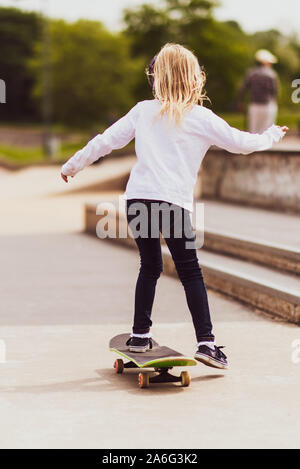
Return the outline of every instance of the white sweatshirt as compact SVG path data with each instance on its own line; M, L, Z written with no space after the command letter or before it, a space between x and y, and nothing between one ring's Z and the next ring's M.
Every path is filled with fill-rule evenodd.
M80 150L63 165L62 173L67 176L72 176L101 157L108 154L113 150L125 147L134 137L137 161L131 172L125 193L127 199L135 198L164 200L181 206L192 212L193 208L193 192L199 168L206 153L211 145L215 145L233 153L243 154L270 149L274 143L279 141L285 134L280 128L274 125L261 135L243 132L231 127L222 119L207 108L197 105L185 115L181 125L169 124L166 116L157 118L160 106L159 100L153 99L137 103L129 112L101 134L92 139L84 148Z

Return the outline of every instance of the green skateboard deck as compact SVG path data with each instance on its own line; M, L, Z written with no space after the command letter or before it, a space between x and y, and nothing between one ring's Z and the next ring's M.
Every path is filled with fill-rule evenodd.
M139 374L139 387L148 387L150 382L152 383L181 381L183 386L188 386L190 383L190 378L189 373L185 371L181 373L180 377L172 375L167 371L176 366L182 367L189 366L195 366L198 362L193 358L184 356L184 355L166 346L161 346L153 340L153 348L143 353L129 351L126 343L130 336L129 334L121 334L111 338L109 345L109 349L129 361L125 364L122 359L117 359L114 364L114 366L116 373L123 373L124 368L138 368L143 369L148 368L152 368L159 374L151 378L148 373L143 372Z

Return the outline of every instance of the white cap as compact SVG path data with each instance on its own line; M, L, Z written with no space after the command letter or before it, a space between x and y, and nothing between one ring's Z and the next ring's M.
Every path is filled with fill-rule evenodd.
M255 59L259 62L264 63L268 63L273 64L278 62L277 58L270 52L269 51L264 49L261 49L257 51L255 55Z

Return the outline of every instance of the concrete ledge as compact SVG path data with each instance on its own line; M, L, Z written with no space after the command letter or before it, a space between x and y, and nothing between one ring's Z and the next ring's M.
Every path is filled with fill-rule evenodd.
M208 198L283 211L300 212L300 151L274 149L246 156L230 154L224 150L212 148L207 154L203 163L202 182L203 196Z
M294 274L300 274L300 249L264 242L258 242L252 239L239 237L232 234L220 233L209 230L205 232L205 242L204 246L207 250L235 256L236 257L290 272Z
M210 229L205 231L204 249L209 251L232 256L281 270L289 272L296 275L300 274L300 250L296 247L285 246L273 243L259 242L253 239L237 236L231 233L219 232L215 232ZM86 204L85 211L85 223L86 231L94 234L96 225L100 215L96 215L96 209L95 204ZM164 238L161 242L164 243Z
M208 287L256 307L273 315L294 323L300 324L300 280L287 274L284 277L283 274L274 274L273 270L258 266L248 265L246 261L237 261L221 255L201 250L199 253L199 261L202 267L206 283ZM85 209L86 223L86 232L95 235L97 222L101 219L101 215L96 215L95 204L87 204ZM176 270L170 254L166 246L162 244L162 249L164 265L164 272L168 275L177 276ZM121 238L117 238L113 239L107 238L108 240L117 242L127 247L136 248L135 242L131 237ZM118 219L118 231L121 225L122 231L126 229L127 225L125 215L121 213ZM248 273L249 267L252 273ZM282 282L283 277L285 281Z
M60 192L53 193L53 195L58 195L75 193L88 192L124 191L132 168L137 158L133 155L121 157L123 158L109 158L105 159L99 164L91 165L79 174L74 180L72 186L65 185Z
M209 261L201 259L199 262L202 268L206 284L210 288L244 302L264 311L293 323L300 324L300 295L295 291L286 289L282 289L280 285L271 285L266 282L244 275L240 272L225 268L221 266L218 260ZM177 276L176 270L174 264L166 246L162 246L164 265L164 272L170 275Z

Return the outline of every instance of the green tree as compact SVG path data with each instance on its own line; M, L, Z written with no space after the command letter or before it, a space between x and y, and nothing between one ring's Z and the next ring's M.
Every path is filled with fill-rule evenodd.
M125 10L124 19L126 26L125 33L130 37L132 46L132 54L143 58L145 65L149 60L160 48L165 42L178 42L192 49L198 57L200 63L208 74L207 91L215 107L222 110L228 109L235 99L236 89L241 79L245 69L250 63L252 49L247 36L235 22L220 22L214 19L213 15L214 9L219 3L208 0L165 0L159 8L147 5L143 5L135 9ZM138 98L146 94L145 81L140 81L136 91Z
M127 112L130 106L134 104L133 90L137 75L141 69L141 64L136 60L130 59L129 46L129 39L120 34L113 34L109 32L98 22L82 20L70 24L62 20L51 21L50 29L51 39L51 64L52 84L53 116L55 120L63 123L82 127L86 127L113 119L113 115L118 118L121 113ZM36 58L32 65L36 78L35 97L41 97L40 54L41 45L39 45L36 52Z
M0 77L6 84L6 104L0 106L0 120L34 120L37 116L37 111L31 99L31 92L33 85L33 78L31 73L28 69L28 61L32 56L35 42L38 40L41 30L41 24L39 16L34 13L29 13L13 8L0 8L0 42L1 46Z
M251 57L253 50L247 39L246 34L230 22L219 22L212 18L206 20L202 20L200 24L196 22L187 29L186 34L188 38L187 43L197 55L207 74L207 93L210 98L214 108L220 110L228 110L232 108L235 102L237 89L246 69L249 67L252 61Z

